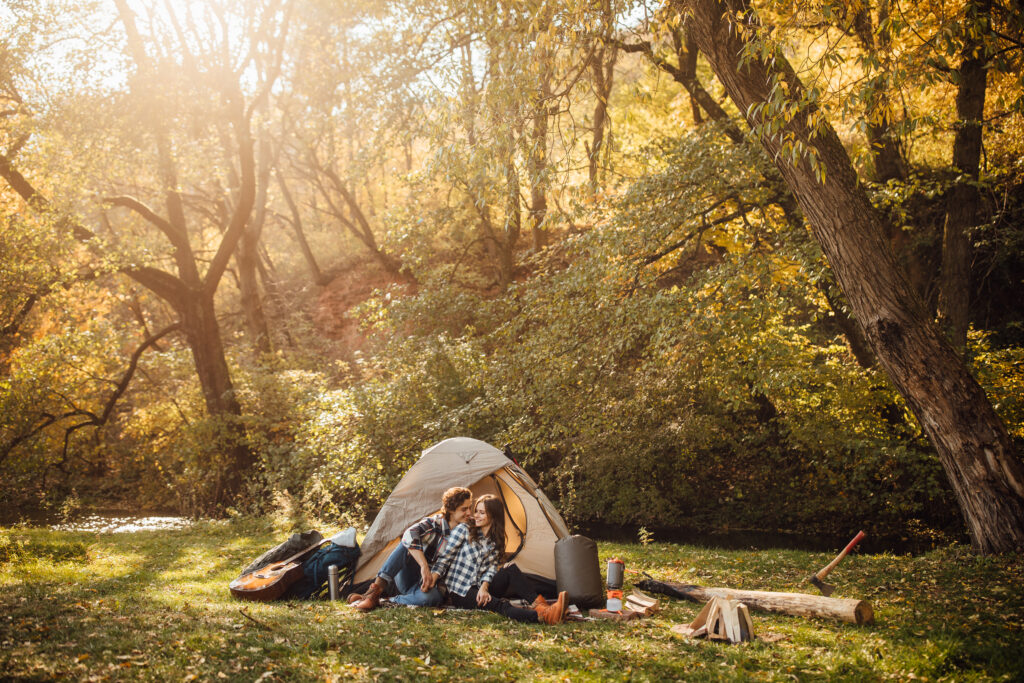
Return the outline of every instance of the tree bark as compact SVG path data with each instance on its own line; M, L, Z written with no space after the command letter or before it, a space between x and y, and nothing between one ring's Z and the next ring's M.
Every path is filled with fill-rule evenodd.
M265 141L260 144L260 168L256 178L257 187L254 212L241 237L236 255L239 275L240 300L254 348L258 354L269 354L272 350L270 333L257 277L257 271L259 256L259 245L266 214L266 202L271 163L269 145Z
M591 69L596 100L593 117L593 131L588 163L588 178L591 185L596 187L600 169L600 161L605 145L605 131L607 124L609 100L614 80L614 69L618 55L618 44L610 38L614 28L614 19L610 3L606 0L601 4L602 26L606 36L592 58Z
M882 183L895 179L902 180L906 179L906 165L892 130L892 122L888 116L889 103L884 80L873 79L872 90L866 103L867 135L875 170L875 179ZM888 29L876 31L871 17L869 3L864 3L854 19L854 29L863 49L870 54L888 51L890 42ZM888 19L888 0L881 0L878 5L878 24L883 25Z
M942 245L942 257L938 309L940 321L955 348L961 351L965 350L969 317L971 245L968 230L977 224L981 206L981 196L976 184L979 178L985 101L987 88L986 56L978 40L965 40L958 77L959 81L956 99L957 127L953 145L952 166L960 176L949 193ZM982 2L975 6L979 16L986 20L991 6L991 2Z
M529 158L531 200L529 210L529 217L533 249L538 252L547 245L548 235L545 223L548 207L546 190L548 186L547 170L548 122L548 101L551 95L548 73L542 75L538 95L539 101L533 116L532 143Z
M500 250L499 257L499 268L500 286L503 291L512 282L515 266L515 249L521 233L521 209L519 175L514 162L510 155L505 168L506 192L506 211L503 238L498 246Z
M222 445L227 462L212 473L214 480L212 499L205 503L214 510L221 510L232 502L241 490L245 475L256 465L257 458L247 444L241 419L242 411L234 390L217 319L212 296L190 296L176 308L181 318L181 326L192 354L208 414L223 421L220 430L224 437Z
M787 122L773 122L781 127L770 135L756 107L768 101L774 76L786 83L791 104L802 101L806 91L786 59L778 53L769 62L746 50L749 30L758 28L755 17L741 0L683 0L682 4L690 13L696 41L738 108L760 134L762 144L796 197L881 365L914 413L935 448L960 504L975 548L982 552L1004 552L1024 550L1024 466L986 395L931 318L901 272L885 236L884 222L870 203L844 147L830 124L820 125L812 138L807 116L817 112L810 105ZM817 154L821 180L806 153L794 158L783 154L782 135L788 135Z

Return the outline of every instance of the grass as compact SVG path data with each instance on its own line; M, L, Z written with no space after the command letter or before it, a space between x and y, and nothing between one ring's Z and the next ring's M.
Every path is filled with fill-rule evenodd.
M548 627L516 624L487 613L392 609L360 615L339 602L241 603L231 598L226 585L248 561L285 536L285 531L264 520L201 523L186 530L93 534L17 528L0 529L0 680L200 680L204 681L409 680L834 680L1022 680L1024 673L1021 651L1024 640L1024 563L1019 555L979 557L958 545L920 556L856 555L846 559L828 580L838 586L836 597L856 597L872 602L876 623L866 626L753 612L755 630L786 636L778 642L731 645L682 639L669 632L670 626L691 621L700 605L660 596L665 611L655 617L629 623L585 622ZM646 571L661 579L735 588L811 592L800 581L831 559L827 554L786 550L726 551L687 545L601 543L601 564L614 555L624 558L627 568Z

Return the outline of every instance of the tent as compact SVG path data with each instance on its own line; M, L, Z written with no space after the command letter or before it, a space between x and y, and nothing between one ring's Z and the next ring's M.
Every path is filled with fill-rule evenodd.
M396 486L376 517L361 545L362 551L354 582L359 583L373 578L400 539L405 529L424 517L439 512L442 493L453 485L469 488L477 497L486 494L497 495L505 504L506 550L522 571L555 580L554 543L570 534L566 524L545 494L519 466L490 444L471 438L458 437L445 440L425 450Z

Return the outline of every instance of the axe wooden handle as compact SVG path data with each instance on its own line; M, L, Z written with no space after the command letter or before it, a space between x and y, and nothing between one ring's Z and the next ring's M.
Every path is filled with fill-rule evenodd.
M821 580L825 578L839 563L865 536L864 531L859 531L858 533L842 551L827 565L814 575L814 578Z

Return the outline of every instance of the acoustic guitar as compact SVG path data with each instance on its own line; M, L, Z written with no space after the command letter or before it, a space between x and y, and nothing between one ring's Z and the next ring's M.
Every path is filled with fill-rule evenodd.
M301 558L330 540L324 539L282 561L273 563L238 577L229 584L229 589L234 596L241 599L253 601L272 601L281 597L290 586L301 578L303 574Z

